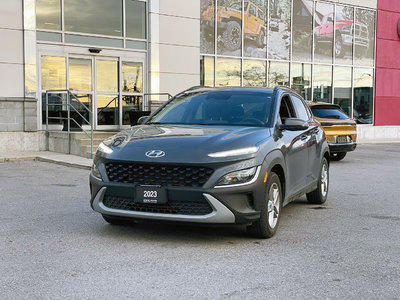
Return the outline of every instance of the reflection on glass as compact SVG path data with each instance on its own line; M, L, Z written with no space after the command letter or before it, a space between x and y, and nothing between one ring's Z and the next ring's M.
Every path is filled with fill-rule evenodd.
M60 0L36 0L36 24L38 29L61 30L61 15Z
M97 94L97 124L100 125L118 125L119 123L119 108L118 110L119 104L118 106L119 99L118 95L105 95Z
M216 86L241 86L241 63L240 59L222 58L217 59L216 82Z
M132 38L145 39L146 37L146 2L131 0L126 0L126 36Z
M353 118L360 124L372 124L373 102L373 69L359 68L354 68L354 95Z
M297 92L299 94L306 100L311 100L311 66L310 64L298 63L292 63L291 68L291 88Z
M215 0L202 0L200 6L201 4L200 13L200 52L206 54L214 54L215 26L214 28L215 14Z
M351 7L338 5L336 8L336 30L335 43L334 47L336 63L341 64L352 64L353 50L353 29L354 9Z
M69 0L64 2L64 14L65 30L67 31L89 33L116 36L122 36L122 1L99 0L93 1L84 1L84 3L80 0Z
M57 89L66 89L66 64L65 57L45 56L41 56L41 80L42 90Z
M102 60L96 59L96 77L97 91L110 92L118 92L118 87L117 83L118 81L118 62L111 60Z
M126 95L122 96L122 105L123 121L123 125L136 125L137 123L138 118L144 115L142 110L141 112L142 106L142 96L132 95Z
M332 103L332 66L314 65L314 72L313 87L314 91L313 100L319 102L323 102Z
M218 54L234 56L241 56L242 36L241 19L242 21L242 5L241 1L223 0L217 0L217 12L218 20L217 33L218 36L217 41L218 41L217 48Z
M334 67L334 103L340 105L343 110L351 117L351 109L352 87L352 67Z
M92 91L91 77L92 79L91 61L90 59L70 58L69 61L69 89L73 90L82 91Z
M268 41L269 49L269 58L276 59L289 60L290 32L290 22L291 0L270 0L270 5L269 9L270 13L269 26L270 28Z
M214 86L214 59L213 57L201 56L200 61L200 85L207 86Z
M45 32L41 32L37 31L36 36L37 40L43 41L60 42L62 41L62 38L61 33Z
M293 0L293 35L292 56L293 60L306 61L311 61L312 39L312 26L313 4L313 0Z
M356 18L355 31L355 64L358 65L373 66L374 62L374 55L375 33L375 12L370 10L362 9L356 9L355 18Z
M289 63L281 62L275 62L271 61L273 62L269 62L268 69L268 85L269 87L273 87L276 85L280 85L289 86Z
M74 97L71 97L71 104L78 112L71 110L70 114L72 118L74 118L79 124L80 120L82 120L82 124L85 125L90 125L90 122L92 122L90 113L85 109L85 107L91 110L92 110L92 95L90 94L74 94ZM81 103L78 102L80 101Z
M268 0L257 0L259 1L245 2L244 13L244 56L258 58L266 58L266 53L267 49L266 44L267 20L267 12Z
M325 3L316 2L315 8L314 23L315 28L314 31L314 61L319 62L332 63L333 55L333 48L334 26L334 5L329 4Z
M143 68L142 63L132 62L122 62L122 69L121 88L123 92L130 93L142 93L143 91Z
M48 96L48 124L62 124L61 116L61 112L65 106L66 102L67 102L65 93L49 93ZM42 124L46 124L46 93L42 92Z
M120 39L110 38L96 37L92 36L88 36L69 34L65 34L65 43L82 44L99 46L118 47L123 47L123 41Z
M255 86L262 87L266 86L266 61L250 60L244 60L243 71L243 86Z

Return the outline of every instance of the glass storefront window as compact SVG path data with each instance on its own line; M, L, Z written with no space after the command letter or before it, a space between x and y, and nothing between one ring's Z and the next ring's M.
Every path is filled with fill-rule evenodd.
M79 91L92 91L92 65L91 67L92 59L70 58L69 61L69 89Z
M319 102L323 102L332 103L332 66L318 65L314 65L313 91L313 100Z
M270 61L268 65L268 86L273 88L274 86L279 85L289 86L289 64L290 63Z
M267 54L266 40L267 26L267 12L268 0L258 0L260 1L245 2L244 13L244 56L248 57L259 58L266 58Z
M96 62L96 90L103 92L118 92L118 62L111 60L102 60L98 59Z
M141 1L129 0L125 0L126 14L126 36L131 38L146 39L146 3Z
M241 59L221 58L217 58L216 79L216 86L241 86Z
M351 117L351 112L352 90L352 67L334 67L334 103L340 105L343 110Z
M247 86L262 87L266 85L266 61L252 60L244 60L243 69L243 86Z
M218 18L217 35L218 35L217 39L218 43L217 46L217 50L218 54L224 55L235 56L241 56L242 38L242 30L241 26L242 18L242 1L221 0L217 0L217 12Z
M65 89L66 87L66 61L65 57L47 56L41 56L41 86L42 90L46 90Z
M143 67L142 63L130 62L122 62L122 66L121 89L124 93L142 93L143 91Z
M291 88L294 90L306 100L311 100L311 64L299 63L292 63L291 68Z
M353 52L353 44L354 10L352 7L336 5L336 30L334 50L335 54L336 63L341 64L352 64Z
M312 23L313 9L313 0L293 0L293 32L292 59L296 61L311 61L312 41L312 33L313 27Z
M291 7L291 0L270 0L269 13L270 18L269 23L268 51L270 59L287 60L289 59L290 39L290 29Z
M204 1L201 1L200 18L200 52L204 54L214 54L215 28L215 0L208 0Z
M122 103L123 125L133 125L137 124L137 121L139 117L143 116L143 112L139 110L142 108L142 96L136 95L125 95L123 96L122 97Z
M36 0L36 25L38 29L61 30L61 13L60 0Z
M353 117L358 124L372 124L373 106L373 88L374 76L373 69L363 68L354 68L354 98L353 113Z
M112 1L107 0L85 1L84 3L80 0L69 0L64 2L64 14L65 30L72 32L90 33L94 34L116 36L122 36L122 0Z
M119 125L119 98L117 94L109 95L105 95L97 94L97 125Z
M334 5L326 3L316 2L315 6L314 23L314 61L328 63L332 63L333 57L333 48L334 26Z
M370 10L362 9L356 9L355 15L356 19L355 30L355 65L374 66L374 61L375 33L375 12Z
M200 85L207 86L214 86L214 58L212 57L202 56L200 60Z

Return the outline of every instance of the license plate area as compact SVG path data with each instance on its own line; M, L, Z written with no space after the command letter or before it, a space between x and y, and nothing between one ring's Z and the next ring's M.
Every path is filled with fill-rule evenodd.
M348 140L347 136L337 136L337 143L347 143L348 141Z
M167 195L166 188L161 186L155 185L140 185L136 187L135 194L134 202L136 203L153 204L166 204L167 202Z

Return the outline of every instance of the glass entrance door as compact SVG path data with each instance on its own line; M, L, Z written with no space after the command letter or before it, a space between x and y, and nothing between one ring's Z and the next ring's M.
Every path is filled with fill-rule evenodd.
M144 90L143 73L143 65L144 60L138 59L130 59L126 55L118 57L110 57L68 54L64 56L56 56L41 54L41 75L42 95L45 96L46 90L53 89L68 89L84 104L93 111L93 124L95 129L100 130L115 130L135 124L137 120L143 113L143 94ZM45 118L45 108L42 104L42 113ZM85 117L90 118L86 114Z

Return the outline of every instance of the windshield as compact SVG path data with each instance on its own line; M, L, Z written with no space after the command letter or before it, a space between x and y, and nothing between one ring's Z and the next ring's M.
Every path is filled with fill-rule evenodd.
M164 107L150 119L146 123L184 124L193 125L216 125L239 126L253 126L260 127L268 125L273 98L273 94L238 91L213 91L215 92L197 93L182 95L174 98Z
M343 112L340 109L332 107L321 108L323 107L314 108L312 107L311 109L313 113L316 117L322 118L333 119L349 119L349 117Z

